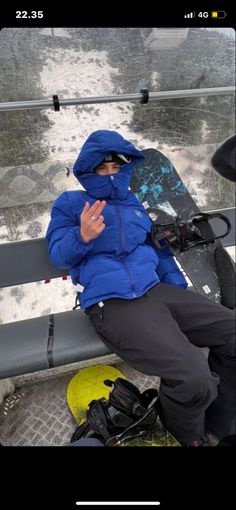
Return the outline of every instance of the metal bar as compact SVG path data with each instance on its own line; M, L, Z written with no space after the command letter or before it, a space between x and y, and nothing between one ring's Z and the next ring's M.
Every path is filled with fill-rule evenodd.
M222 87L198 89L177 90L171 91L149 92L149 101L178 98L202 97L212 95L226 95L235 93L235 86L230 86L228 87ZM128 94L122 94L111 96L89 97L59 99L60 106L82 105L89 104L138 101L141 102L143 98L142 92L138 93ZM54 109L54 104L53 99L44 99L42 100L36 100L0 103L0 111L5 111L29 109L35 109L50 108Z

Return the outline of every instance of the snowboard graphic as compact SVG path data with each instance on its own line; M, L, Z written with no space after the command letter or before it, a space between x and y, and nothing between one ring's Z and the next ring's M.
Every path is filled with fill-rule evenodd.
M140 202L142 203L152 219L159 223L170 223L171 217L181 216L182 220L189 220L191 216L198 214L200 210L191 196L171 162L160 151L153 149L144 149L145 161L134 167L132 172L131 189L136 195ZM181 252L176 248L170 247L173 254L199 294L204 295L218 303L221 303L221 296L220 287L215 265L214 252L217 247L221 246L220 240L198 245L191 248L187 251ZM155 209L155 216L153 216L153 209Z
M104 380L109 379L114 382L118 377L126 379L123 374L113 366L105 365L97 365L82 369L72 378L67 387L67 403L77 423L80 425L86 421L86 411L90 402L93 400L99 399L102 397L108 399L111 388L110 388L104 384ZM158 419L151 433L144 437L126 440L125 442L120 444L120 446L180 446L176 439L163 427Z

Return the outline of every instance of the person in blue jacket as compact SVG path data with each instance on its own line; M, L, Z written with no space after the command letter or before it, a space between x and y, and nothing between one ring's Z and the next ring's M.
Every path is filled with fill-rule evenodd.
M161 419L181 444L189 446L211 446L206 432L222 437L234 433L235 399L234 315L232 310L211 302L208 298L186 290L187 284L168 247L160 251L153 245L150 234L152 223L146 211L129 187L133 167L144 159L144 154L115 131L101 130L92 133L85 142L73 168L74 174L85 191L79 190L61 193L53 205L46 236L49 246L49 256L54 266L69 268L73 283L83 285L83 291L79 297L81 308L85 311L97 332L107 346L134 368L146 374L159 376L161 380L159 397ZM208 361L198 347L210 347Z

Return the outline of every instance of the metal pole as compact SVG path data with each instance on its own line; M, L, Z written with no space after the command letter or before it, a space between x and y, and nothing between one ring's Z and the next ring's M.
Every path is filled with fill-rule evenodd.
M235 86L231 86L227 87L223 87L199 89L176 90L172 91L149 92L149 101L162 100L164 99L200 97L212 95L226 95L235 93ZM89 104L138 101L142 103L143 96L143 92L138 93L128 94L122 94L111 96L88 97L61 99L59 101L60 106L82 105ZM27 109L31 109L54 108L54 103L53 99L49 99L45 100L36 100L0 103L0 111L22 110Z

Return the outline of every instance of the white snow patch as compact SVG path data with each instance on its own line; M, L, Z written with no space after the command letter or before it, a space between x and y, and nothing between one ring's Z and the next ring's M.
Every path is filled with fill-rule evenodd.
M132 103L110 103L61 107L60 112L44 110L52 124L51 128L44 133L44 140L49 149L49 158L62 161L70 159L75 160L83 144L92 131L103 129L117 130L125 137L142 149L153 146L158 147L158 141L155 145L151 140L144 139L145 133L140 135L135 134L129 129L132 113ZM111 67L108 61L107 52L94 50L86 52L80 51L59 49L54 52L52 57L47 57L41 75L41 86L46 98L58 93L59 100L69 98L111 96L123 92L114 87L111 77L120 75L118 69Z
M6 225L2 225L1 227L0 225L0 243L5 242L9 242L8 233L8 229Z
M160 83L160 73L155 71L154 70L151 74L151 83L154 88L154 90L158 90Z
M17 321L29 319L35 317L72 310L75 303L76 289L72 283L69 275L67 280L63 280L62 278L52 279L49 283L39 282L35 282L18 286L0 289L0 302L4 303L4 306L1 306L0 319L0 323L9 323Z
M233 261L236 262L236 246L232 246L230 247L226 247L226 249Z
M177 215L176 211L173 208L171 204L167 201L158 204L158 208L162 210L172 217L176 217Z
M43 28L39 33L40 35L44 35L54 37L62 37L71 38L71 34L70 36L67 31L63 28Z

